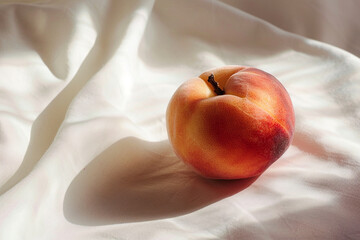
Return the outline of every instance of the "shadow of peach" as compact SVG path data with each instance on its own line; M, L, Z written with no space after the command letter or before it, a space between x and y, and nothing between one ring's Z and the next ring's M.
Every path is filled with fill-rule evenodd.
M252 184L257 178L230 181L205 179L195 173L174 155L168 141L158 142L147 142L130 136L115 143L98 156L74 178L65 195L63 209L66 219L75 224L92 226L97 225L105 225L119 223L147 221L183 215L191 212L213 203L243 190Z

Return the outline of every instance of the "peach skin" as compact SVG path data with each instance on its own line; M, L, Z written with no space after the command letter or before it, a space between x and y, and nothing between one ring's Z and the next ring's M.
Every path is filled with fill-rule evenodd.
M286 151L292 141L295 125L295 118L292 103L288 93L281 83L273 76L259 69L241 66L224 66L204 73L183 83L176 91L169 102L166 114L166 121L169 140L177 156L192 167L201 175L207 178L218 179L237 179L253 177L261 174Z

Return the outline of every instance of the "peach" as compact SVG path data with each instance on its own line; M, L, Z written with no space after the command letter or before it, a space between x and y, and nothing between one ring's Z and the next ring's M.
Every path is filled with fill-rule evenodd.
M292 141L295 124L295 118L292 103L288 93L281 83L273 76L259 69L241 66L224 66L204 73L183 83L176 91L169 102L166 114L166 121L169 140L176 155L201 175L207 178L218 179L238 179L259 176L286 151Z

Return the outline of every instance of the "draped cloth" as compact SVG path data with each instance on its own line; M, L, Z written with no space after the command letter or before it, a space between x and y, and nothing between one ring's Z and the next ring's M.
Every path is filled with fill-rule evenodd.
M143 240L176 239L360 239L359 223L360 219L360 62L359 57L360 24L356 16L360 3L353 1L230 1L185 0L119 1L31 0L25 1L0 1L0 240L47 239L139 239ZM287 152L258 178L229 181L208 180L197 175L176 157L168 141L165 120L166 107L173 93L181 83L209 69L226 65L242 65L256 67L273 74L285 86L293 102L296 118L296 128L293 141Z

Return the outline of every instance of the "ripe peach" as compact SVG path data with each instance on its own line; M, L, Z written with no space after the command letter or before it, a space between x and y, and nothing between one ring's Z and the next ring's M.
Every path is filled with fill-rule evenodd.
M282 84L273 76L261 70L252 67L234 66L226 66L205 72L198 77L193 78L185 82L176 90L169 103L166 114L166 121L169 140L177 156L192 167L201 175L208 178L221 179L235 179L246 178L260 175L287 150L292 140L295 124L295 118L291 99Z

